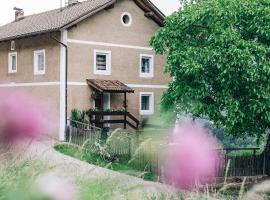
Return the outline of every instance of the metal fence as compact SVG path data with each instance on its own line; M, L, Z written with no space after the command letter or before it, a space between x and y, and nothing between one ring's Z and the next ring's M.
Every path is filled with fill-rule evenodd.
M95 142L99 139L101 138L101 132L102 132L100 128L92 126L88 124L87 124L72 120L68 120L68 125L66 131L66 142L67 142L81 146L86 142Z

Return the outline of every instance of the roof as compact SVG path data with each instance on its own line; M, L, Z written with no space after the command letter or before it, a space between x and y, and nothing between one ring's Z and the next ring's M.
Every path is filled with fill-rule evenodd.
M119 93L123 93L125 92L130 93L134 93L134 90L129 87L123 83L117 80L110 80L92 79L87 79L87 82L89 86L96 90L100 92L104 92Z
M57 31L63 28L67 28L71 26L74 22L78 21L78 22L95 13L109 6L115 2L115 0L88 0L71 6L67 6L61 9L57 9L37 14L26 16L21 20L12 22L4 26L0 27L0 41L6 40L10 40L14 39L28 36L35 35L48 32Z
M83 20L106 8L113 6L117 0L87 0L76 4L71 6L67 6L61 9L57 9L37 14L26 16L22 19L18 21L15 21L0 27L0 42L27 37L50 32L58 31L62 29L69 28ZM145 12L145 16L153 19L157 23L161 26L163 23L165 16L162 12L157 9L149 0L134 0L135 3Z

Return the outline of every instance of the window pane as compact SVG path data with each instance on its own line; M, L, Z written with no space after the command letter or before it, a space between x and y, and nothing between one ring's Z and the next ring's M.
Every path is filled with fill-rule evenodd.
M106 68L106 62L107 64L106 60L107 58L105 54L100 54L96 55L96 64L97 70L104 70L105 72Z
M144 57L142 57L142 61L141 64L142 62L141 71L143 73L150 73L150 58Z
M144 95L142 96L141 97L141 110L146 111L150 110L150 96L148 95Z
M15 72L16 68L16 57L17 56L13 55L11 57L12 66L12 70L14 70Z
M37 56L38 62L38 71L44 71L44 54L43 53L39 53Z

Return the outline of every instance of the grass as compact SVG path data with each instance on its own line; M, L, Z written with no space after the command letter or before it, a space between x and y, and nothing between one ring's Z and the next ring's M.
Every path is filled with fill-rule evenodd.
M29 189L33 186L34 180L41 174L48 170L46 163L38 161L32 160L24 160L20 161L16 160L7 161L2 159L0 165L0 200L18 200L16 199L25 200L47 200L47 198L39 194L38 191Z
M214 191L210 189L210 191L195 191L177 193L162 191L157 188L150 194L147 194L147 187L140 183L134 183L127 181L126 177L115 178L89 179L86 177L77 177L76 174L69 173L60 178L62 180L67 177L74 181L74 185L79 186L75 188L78 190L78 198L75 200L108 200L113 199L122 200L135 200L139 199L144 200L182 200L186 199L193 200L206 200L215 199L219 200L244 199L270 199L269 193L270 189L270 181L256 185L254 188L247 191L247 187L243 187L243 198L239 198L238 195L240 193L238 189L230 188L226 186L222 189L218 191ZM52 165L52 166L38 159L32 160L11 159L5 160L0 158L0 200L48 200L57 199L51 198L42 191L44 188L39 186L36 184L39 177L45 175L52 170L57 169L57 166ZM70 145L59 145L54 147L60 151L64 151L68 155L72 155L77 158L86 160L89 159L93 162L103 165L107 164L109 168L113 166L115 170L134 170L122 163L109 163L97 156L84 155L79 151L81 150ZM70 195L70 191L66 191L68 188L64 185L62 189ZM58 181L61 174L54 174ZM246 193L249 193L250 197L246 198Z
M131 167L128 163L128 161L109 162L101 156L99 155L90 153L89 151L83 150L76 146L72 145L64 144L60 144L62 145L57 145L54 147L57 151L69 156L70 156L97 166L104 167L108 169L116 171L130 175L142 178L145 180L153 181L157 181L158 177L150 172L145 172L137 170Z

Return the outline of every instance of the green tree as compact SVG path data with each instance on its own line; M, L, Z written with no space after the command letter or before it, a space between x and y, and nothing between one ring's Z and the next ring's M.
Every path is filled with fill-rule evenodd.
M173 105L178 112L183 112L188 113L194 116L206 116L217 125L225 127L226 132L238 137L251 136L255 136L259 139L264 134L270 123L270 9L270 0L201 0L196 2L186 3L184 7L167 18L165 24L152 38L150 42L156 52L167 56L167 65L164 70L173 77L168 89L163 97L162 104L164 109L171 109Z

